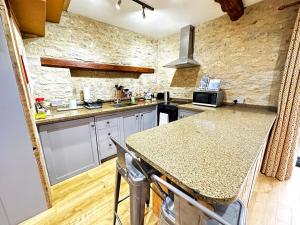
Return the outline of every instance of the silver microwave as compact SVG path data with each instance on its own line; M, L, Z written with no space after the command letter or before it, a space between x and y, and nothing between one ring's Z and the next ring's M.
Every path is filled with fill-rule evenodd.
M221 90L217 91L207 90L200 90L198 91L193 92L193 100L192 104L197 105L208 106L213 107L217 107L223 104L224 92Z

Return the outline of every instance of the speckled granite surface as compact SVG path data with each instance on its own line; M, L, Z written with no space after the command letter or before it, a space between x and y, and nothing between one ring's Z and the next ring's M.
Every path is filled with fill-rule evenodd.
M58 112L56 110L52 110L51 113L53 115L47 117L46 119L40 119L35 121L37 125L42 125L52 123L65 121L83 118L101 115L104 114L115 113L123 111L131 110L145 107L154 106L158 104L158 102L143 102L136 105L121 107L115 108L111 103L107 103L103 104L103 107L99 109L92 109L94 110L84 109L72 110L68 111Z
M198 114L171 123L129 136L126 142L128 148L138 153L138 155L187 191L193 195L212 202L230 202L236 199L249 170L257 157L265 141L276 116L274 112L261 109L243 108L236 106L219 107L215 110L206 110Z
M197 105L193 105L192 103L188 103L186 104L178 105L179 110L180 109L193 111L197 112L201 112L209 110L215 110L218 108L212 107L203 106Z

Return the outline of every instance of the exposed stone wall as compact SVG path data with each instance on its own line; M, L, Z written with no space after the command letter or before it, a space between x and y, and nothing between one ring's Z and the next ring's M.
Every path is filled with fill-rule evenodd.
M77 99L84 85L90 87L93 98L110 99L114 96L114 92L113 88L116 83L120 83L127 87L136 91L142 91L149 86L152 88L155 87L156 81L155 75L142 75L138 78L131 74L127 75L115 73L111 74L103 73L98 76L85 76L86 72L81 72L81 76L72 77L69 69L61 69L45 67L41 67L39 58L42 56L93 61L101 63L114 63L119 64L152 67L156 68L157 56L157 41L139 34L77 15L64 12L60 24L46 23L46 36L43 38L34 38L24 39L24 43L28 60L28 64L33 90L35 96L42 96L48 99L63 99L67 100L73 96L73 88L76 87L77 91Z
M156 91L170 90L172 97L191 98L193 92L204 72L212 77L222 79L227 102L232 102L235 97L244 95L246 103L251 104L276 106L281 79L281 74L284 64L292 30L297 12L297 7L293 7L280 11L276 10L283 0L266 0L245 9L245 15L239 20L233 23L226 15L202 24L196 27L195 48L194 58L200 62L201 67L188 70L176 70L162 67L172 60L178 58L179 44L179 33L159 40L155 40L126 30L70 13L63 14L60 24L46 23L46 38L33 38L24 40L29 67L30 75L34 89L34 96L43 96L47 99L68 99L72 97L74 86L77 90L77 98L83 86L90 86L93 98L111 99L114 95L113 85L117 83L121 83L131 89L140 92L147 88ZM132 75L100 73L72 72L72 77L69 69L43 68L39 66L39 56L44 56L88 60L100 62L155 67L157 72L153 75L142 75L138 78Z
M199 72L199 76L195 84L195 79L191 79L193 83L185 86L198 86L199 78L205 73L215 78L219 78L223 80L223 89L225 89L227 102L231 102L238 96L244 96L246 103L251 104L277 106L277 99L282 76L281 75L285 61L291 35L297 13L297 7L292 7L278 12L278 6L282 4L283 0L266 0L262 2L246 8L244 16L236 22L230 21L228 17L224 16L204 23L196 27L194 57L201 65ZM174 59L178 58L179 40L179 33L166 38L159 40L158 47L158 89L171 90L171 96L191 98L192 94L193 88L184 88L179 85L173 85L173 79L177 79L177 84L180 83L179 78L186 81L188 74L174 74L174 69L163 68L162 66ZM193 77L195 73L191 73Z

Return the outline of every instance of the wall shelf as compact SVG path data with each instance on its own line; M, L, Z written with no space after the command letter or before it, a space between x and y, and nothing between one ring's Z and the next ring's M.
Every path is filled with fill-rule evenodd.
M103 64L94 62L86 61L72 60L55 58L41 57L41 65L43 66L61 68L67 68L75 70L85 70L98 71L119 72L129 73L144 74L149 74L154 73L154 69L152 68L145 67L127 66L121 65L107 64Z

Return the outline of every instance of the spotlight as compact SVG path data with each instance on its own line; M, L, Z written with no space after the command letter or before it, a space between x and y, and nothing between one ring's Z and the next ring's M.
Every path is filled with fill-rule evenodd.
M120 10L121 9L121 5L122 1L120 0L118 0L115 6L117 10Z
M145 8L145 6L142 6L142 13L143 19L146 19Z

